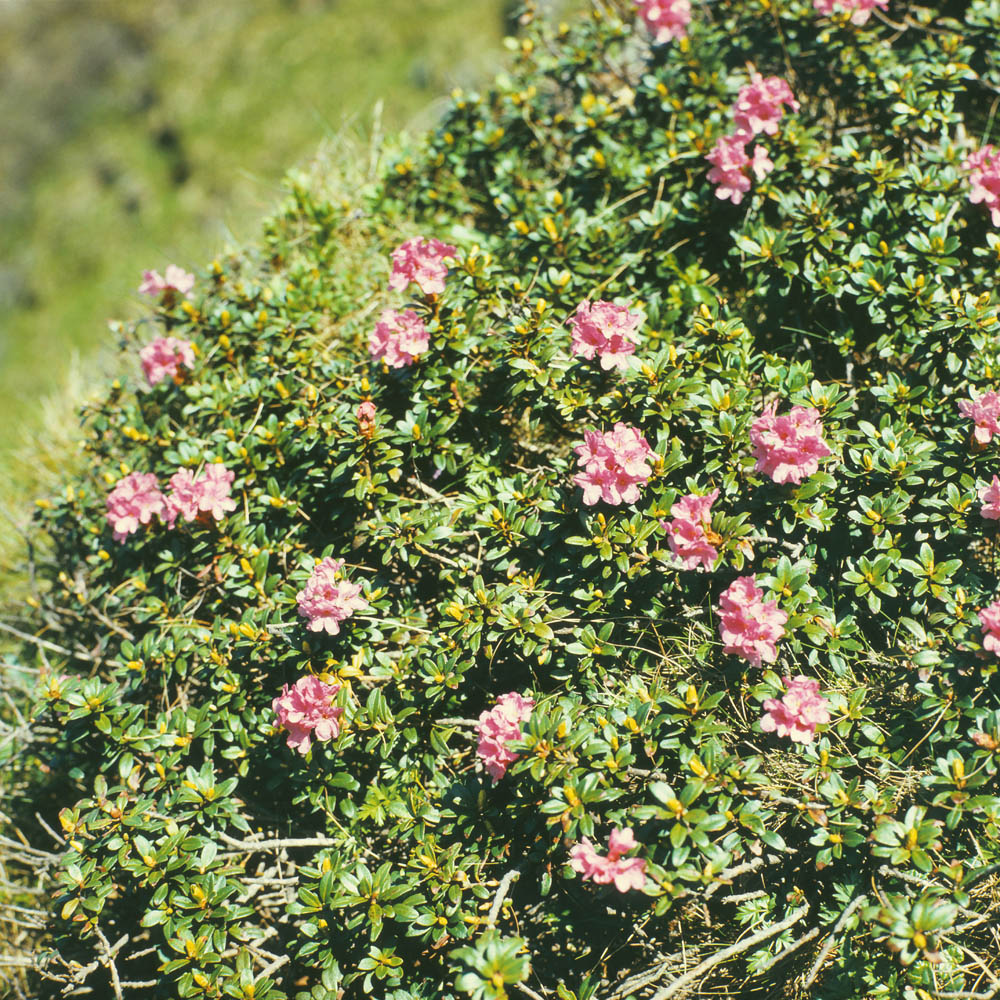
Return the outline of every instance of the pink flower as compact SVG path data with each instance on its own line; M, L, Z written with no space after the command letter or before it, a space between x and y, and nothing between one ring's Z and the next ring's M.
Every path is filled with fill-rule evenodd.
M704 497L691 494L683 497L671 507L672 522L663 522L672 552L680 559L682 569L689 570L700 566L710 571L719 553L712 543L720 539L711 532L711 507L720 492L716 489Z
M1000 519L1000 477L994 475L991 483L979 490L978 495L982 503L981 514L983 518L996 520Z
M789 736L793 742L808 743L814 739L816 726L830 722L827 700L819 692L819 681L800 675L793 678L785 676L784 681L787 691L782 699L767 699L764 703L765 714L761 721L761 729L766 732L776 732L779 737Z
M785 634L784 625L788 619L787 613L780 609L775 601L763 602L763 592L756 586L754 576L743 576L734 581L720 597L718 612L720 620L720 631L724 652L738 655L759 667L762 662L773 663L777 658L776 642Z
M365 437L371 437L375 431L377 410L373 402L368 399L359 405L356 411L356 417L358 424L359 433Z
M977 398L970 390L970 400L959 400L958 405L959 411L965 416L973 420L975 427L973 434L973 439L978 446L985 446L991 441L994 434L1000 433L1000 394L990 389Z
M750 436L756 460L755 470L765 472L776 484L791 482L797 484L817 471L819 459L832 454L822 437L823 430L819 412L811 407L794 406L786 415L777 416L773 404L751 425Z
M446 278L448 269L442 260L455 257L456 247L444 243L436 239L426 239L417 237L406 241L392 252L393 266L389 284L392 289L403 292L412 281L419 286L424 295L439 294L444 291Z
M739 133L743 133L744 141L762 132L773 136L778 130L778 124L784 113L783 105L787 105L792 112L798 110L800 106L786 81L776 76L764 77L752 70L750 84L740 90L730 112Z
M284 684L281 695L272 700L272 707L278 718L279 725L287 730L287 745L304 755L309 751L313 739L323 742L336 738L340 731L339 718L345 710L334 704L334 699L340 689L340 684L328 684L314 676L302 676L292 687Z
M412 310L395 311L387 308L382 314L379 321L369 336L369 352L375 360L383 359L392 368L403 367L414 363L429 346L428 333L422 319Z
M148 524L154 515L166 519L167 509L165 499L159 488L157 477L151 473L133 472L119 480L106 499L107 519L113 530L113 538L119 542L138 530L139 526Z
M1000 657L1000 599L977 612L983 635L983 647L987 650L991 651Z
M971 188L969 199L973 204L982 203L990 211L992 224L1000 227L1000 151L992 145L988 144L970 154L963 162L963 169L969 171Z
M532 698L524 698L515 691L499 696L493 709L480 714L476 730L479 737L477 753L494 780L500 780L505 774L508 767L519 756L508 748L507 743L522 738L521 724L529 719L535 703Z
M638 12L657 44L686 37L687 26L691 19L691 0L636 0Z
M761 180L774 169L774 165L761 145L757 144L754 148L752 159L746 152L748 137L742 133L720 137L712 151L705 158L714 165L707 175L709 181L716 184L716 197L729 200L738 205L751 186L749 172L752 171L757 180Z
M600 500L613 505L636 502L640 495L639 487L647 482L651 474L649 463L654 454L645 438L637 428L618 422L612 432L586 431L584 443L575 447L579 463L585 470L574 477L574 483L583 488L583 502L589 506Z
M642 889L645 883L646 860L639 858L623 858L622 855L638 846L631 828L611 831L607 856L599 855L586 837L570 849L570 866L585 878L600 884L614 883L619 892L623 893L633 889Z
M303 590L296 595L300 616L308 619L308 628L312 631L323 631L335 636L340 632L340 623L357 611L366 610L370 604L360 595L361 586L337 577L344 561L327 557L317 563Z
M591 302L585 301L577 307L576 314L570 319L572 352L589 360L599 355L602 369L607 370L613 367L623 368L627 365L628 356L634 353L638 337L637 330L644 318L641 313L632 311L625 307L604 301Z
M236 509L236 501L230 496L231 486L236 475L219 463L210 463L205 468L201 476L196 479L190 469L181 469L170 478L171 493L166 497L170 524L180 515L185 521L193 521L203 513L208 514L216 520L221 520L225 514Z
M884 11L888 9L888 0L813 0L813 7L822 14L831 17L837 9L850 13L852 23L859 25L865 24L870 17L872 10L876 7Z
M177 379L181 365L189 369L193 368L195 357L192 342L172 337L158 337L140 350L139 356L148 384L152 387L165 378Z
M147 270L143 272L143 279L138 289L141 294L153 296L176 292L182 295L187 295L193 290L195 283L195 276L174 265L168 265L164 277L154 270Z

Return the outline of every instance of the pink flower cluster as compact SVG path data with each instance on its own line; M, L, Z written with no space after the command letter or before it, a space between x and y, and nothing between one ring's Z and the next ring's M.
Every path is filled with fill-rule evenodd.
M830 721L827 701L821 693L819 681L800 675L793 678L785 676L784 681L787 690L782 699L767 699L764 703L765 714L761 721L761 729L766 732L776 732L779 737L789 737L793 742L806 743L812 742L817 725L825 724Z
M195 276L175 265L168 265L163 276L154 270L147 270L143 272L143 279L137 290L142 294L157 297L167 293L171 295L175 292L185 296L193 290L195 283Z
M792 111L797 111L800 106L788 84L784 79L775 76L763 77L755 71L751 71L751 83L740 89L731 111L737 133L743 135L746 141L760 133L775 135L778 130L778 124L783 116L785 104Z
M140 361L148 383L152 387L165 378L177 379L181 365L189 369L193 368L195 356L192 342L173 337L158 337L141 349L139 353Z
M994 475L991 483L979 490L978 495L982 503L981 514L983 518L996 520L1000 520L1000 477Z
M990 443L994 435L1000 433L1000 394L990 389L978 397L970 393L970 400L959 400L958 405L959 411L974 422L975 426L973 438L976 445L983 447Z
M574 483L583 488L583 503L593 505L599 500L612 505L637 502L640 495L639 487L647 482L651 474L650 462L654 454L645 438L637 428L618 422L611 432L586 431L584 443L574 448L583 471L574 476Z
M173 527L179 515L186 521L196 520L202 515L208 515L217 520L236 508L236 501L229 496L235 474L218 463L209 463L201 476L195 477L189 469L181 469L170 478L171 491L166 495L162 492L155 474L135 472L125 476L117 482L106 499L107 519L112 528L114 539L120 542L156 517L169 527Z
M339 574L344 562L327 557L316 564L303 590L297 593L299 615L308 620L308 628L313 632L323 631L332 636L339 634L341 622L355 613L369 608L367 600L361 596L361 586L343 579Z
M1000 599L984 608L979 610L978 615L983 635L983 647L1000 657Z
M764 472L776 483L798 483L818 470L819 459L832 454L822 437L823 430L819 413L815 408L795 406L786 414L779 417L771 405L751 425L750 438L756 460L755 470Z
M428 332L421 318L411 309L400 311L385 309L382 314L379 321L369 336L369 352L375 360L384 359L388 367L399 368L413 364L429 345Z
M287 746L304 755L309 751L313 739L323 742L336 738L340 731L339 718L345 710L334 704L334 699L341 687L337 684L329 685L311 674L300 678L293 686L284 685L281 694L273 700L272 707L278 718L279 725L287 730Z
M740 656L755 666L760 666L762 662L773 663L777 658L776 642L785 634L784 625L788 619L787 613L780 609L775 601L763 602L763 591L757 587L754 576L743 576L735 580L720 597L718 612L720 620L720 636L724 645L724 652Z
M627 827L610 833L607 856L599 855L587 837L570 849L570 866L585 878L600 884L614 883L617 890L623 893L632 889L641 890L645 883L646 861L640 857L624 858L624 854L638 846L631 828Z
M628 357L634 353L638 337L637 330L643 319L642 314L611 302L601 301L594 302L584 301L577 308L575 315L570 319L572 352L590 361L599 356L601 369L622 368L628 364Z
M416 237L402 243L392 254L393 264L389 285L393 290L404 291L411 282L416 283L424 295L439 294L444 291L447 268L443 260L455 257L456 248L433 238L429 239Z
M499 696L493 709L480 714L476 729L479 740L476 752L495 781L503 778L509 766L519 756L508 748L508 743L522 738L521 725L529 719L535 703L532 698L524 698L515 691Z
M988 144L970 154L963 162L963 169L968 170L971 187L969 199L973 204L982 203L989 210L993 226L1000 226L1000 151L992 145Z
M850 19L852 23L859 26L865 24L870 18L872 10L876 8L886 11L888 7L888 0L813 0L813 6L817 11L826 16L832 16L838 9L850 14Z
M690 0L636 0L638 12L657 44L686 37L687 28L692 16Z
M773 170L774 165L761 145L755 145L752 157L746 153L747 142L742 133L720 137L712 151L705 157L713 165L707 175L709 181L716 184L716 196L721 199L727 199L738 205L751 186L750 171L759 182Z
M356 412L356 416L359 432L362 436L370 438L374 433L376 426L376 417L377 411L373 401L367 400L358 405Z
M683 497L671 507L672 522L663 522L672 552L680 559L681 569L690 570L700 566L707 570L711 570L719 554L712 542L720 540L711 531L711 506L720 494L717 489L702 497L692 494Z

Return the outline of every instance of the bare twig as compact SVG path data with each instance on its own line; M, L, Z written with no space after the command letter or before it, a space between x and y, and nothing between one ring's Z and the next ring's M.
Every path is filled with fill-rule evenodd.
M808 988L814 982L827 958L835 946L838 935L852 914L859 908L867 902L867 896L863 894L854 898L844 909L838 918L815 960L805 981L804 987Z
M327 837L305 838L289 838L254 841L244 841L233 838L224 833L218 832L219 838L235 850L253 852L289 848L314 847L331 847L340 845L340 841Z
M501 878L489 912L487 921L489 926L494 925L500 912L503 902L506 897L513 882L517 880L521 874L521 868L514 868L509 871Z

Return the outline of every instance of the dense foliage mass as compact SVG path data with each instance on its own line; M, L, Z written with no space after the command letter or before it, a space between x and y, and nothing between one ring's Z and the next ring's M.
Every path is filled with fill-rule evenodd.
M44 675L30 751L50 776L30 805L57 813L62 836L43 982L180 997L600 998L738 995L853 997L994 996L1000 983L1000 611L996 581L1000 397L996 397L1000 171L987 138L1000 97L1000 2L940 4L724 0L692 7L675 2L607 10L518 39L513 67L488 95L457 95L440 128L369 190L326 200L300 178L267 230L262 253L215 264L187 295L166 287L154 317L123 335L145 372L89 414L91 471L39 512L48 547L32 622L47 645L72 651L65 671Z

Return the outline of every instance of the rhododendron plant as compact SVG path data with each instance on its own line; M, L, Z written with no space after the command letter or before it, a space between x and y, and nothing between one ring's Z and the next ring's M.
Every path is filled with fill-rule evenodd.
M983 518L995 520L1000 519L1000 477L994 475L990 483L978 491L978 497L982 503L981 514Z
M778 416L771 405L752 423L749 435L756 461L755 470L763 472L778 484L791 482L797 484L818 471L819 460L832 454L823 437L823 429L819 412L811 407L795 406L786 414Z
M434 238L428 239L417 237L406 241L393 251L392 257L393 263L389 284L395 290L403 292L411 282L416 283L424 295L441 294L444 290L448 270L444 261L455 256L457 249Z
M511 692L500 696L492 709L481 713L476 728L478 737L477 754L494 781L501 779L518 755L509 748L509 743L522 738L521 725L530 718L535 703L533 699L522 697L519 693Z
M142 348L139 353L140 361L148 383L152 387L165 378L175 379L179 376L181 366L191 369L194 365L195 357L193 344L189 341L173 337L158 337Z
M574 477L574 482L583 489L583 502L589 506L601 500L612 505L637 502L640 495L639 487L647 482L651 474L650 462L655 455L639 429L620 422L609 432L586 431L584 443L574 448L583 471Z
M983 447L990 443L994 435L1000 433L1000 394L993 390L989 390L978 396L971 392L968 400L958 400L959 411L965 416L972 420L974 424L973 439L977 446Z
M782 78L775 76L764 77L756 71L751 71L751 83L741 88L730 111L738 133L742 135L744 141L762 132L768 135L775 135L786 105L791 111L797 111L800 106L787 82Z
M775 168L763 147L759 143L754 146L752 158L746 153L747 137L743 132L720 137L706 159L713 164L707 175L709 181L716 184L716 197L739 204L751 186L750 171L757 180L761 180Z
M714 544L722 540L711 531L711 508L720 493L717 489L704 496L692 494L686 495L671 506L672 520L664 523L670 549L678 558L682 569L688 570L700 567L711 570L719 554Z
M1000 150L988 143L968 155L961 166L969 173L971 189L968 200L974 204L982 203L989 212L994 226L1000 226Z
M978 617L983 635L982 643L984 648L1000 657L1000 599L978 611Z
M608 852L606 856L598 854L591 842L585 837L570 849L570 866L585 878L600 884L614 884L619 892L642 889L645 883L646 860L637 857L625 858L625 854L639 846L635 839L632 829L627 828L612 830L609 839Z
M278 724L287 731L287 745L303 755L307 754L313 741L326 742L337 737L340 732L340 719L344 709L334 703L340 688L340 684L329 684L314 676L308 675L300 678L292 685L285 684L280 695L273 700L272 707L278 719Z
M139 529L140 525L147 525L154 516L166 519L168 510L165 498L159 487L156 474L133 472L120 479L106 498L107 520L113 530L114 539L120 542Z
M784 625L788 619L787 613L780 609L774 600L764 602L762 590L756 586L755 578L749 575L738 578L722 593L717 611L720 619L719 630L724 652L740 656L755 666L760 666L762 662L773 663L777 658L776 642L785 634Z
M417 313L410 309L399 311L388 309L382 312L380 319L369 336L369 352L375 360L384 360L389 367L398 368L413 364L421 354L427 351L429 343L428 332L423 321Z
M621 368L627 366L629 356L633 354L639 339L637 331L643 320L642 314L611 302L599 301L594 302L584 301L578 307L575 314L570 320L572 352L589 360L599 356L602 369L607 370L613 367Z
M656 44L684 38L692 16L690 0L636 0L638 11Z
M147 270L143 272L143 279L138 289L141 294L157 297L175 292L182 295L188 295L193 289L196 281L194 274L190 273L175 265L169 265L165 270L165 275L160 275L156 270Z
M344 562L327 556L316 564L303 590L298 593L296 598L300 615L308 620L308 628L312 631L323 631L332 636L339 634L341 623L356 612L369 608L368 600L361 596L361 585L353 583L343 578L341 572Z
M227 513L236 509L238 503L229 495L236 475L219 463L209 463L197 478L190 469L181 469L170 478L171 490L166 499L169 517L172 522L178 515L186 521L193 521L203 514L220 521Z
M888 8L888 0L813 0L813 7L822 14L828 16L832 16L837 12L849 13L851 22L856 25L864 25L869 19L873 10L879 9L885 12Z
M806 743L812 742L817 725L827 724L830 720L828 703L820 691L820 681L800 675L784 678L786 693L781 699L767 699L764 703L765 714L759 723L764 732L776 732L779 737L789 737L793 742Z

